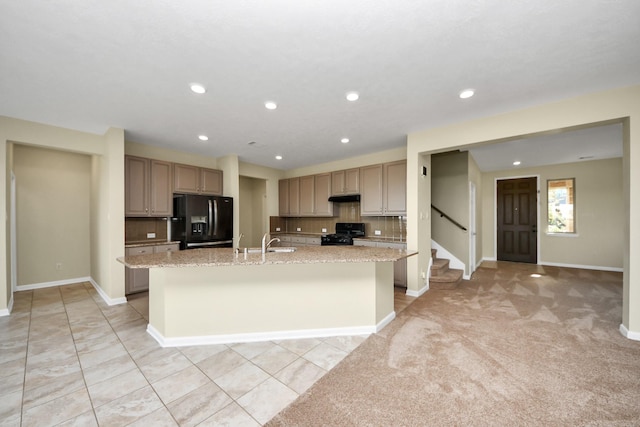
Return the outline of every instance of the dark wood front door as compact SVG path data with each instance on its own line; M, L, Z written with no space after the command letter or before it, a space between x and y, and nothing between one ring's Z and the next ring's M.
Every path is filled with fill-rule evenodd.
M532 263L537 263L537 177L504 180L498 180L497 185L497 260L508 261Z

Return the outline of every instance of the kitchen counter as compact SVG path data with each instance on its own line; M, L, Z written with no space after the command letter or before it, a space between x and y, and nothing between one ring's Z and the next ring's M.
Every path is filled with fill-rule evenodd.
M265 254L257 253L244 255L243 253L235 254L232 248L202 249L130 256L117 259L130 268L154 268L158 267L169 268L194 267L237 266L279 264L351 263L395 261L415 254L418 252L394 249L351 246L298 246L294 252L270 252Z
M348 335L364 335L377 332L394 319L394 261L417 254L413 251L393 249L350 246L307 246L297 248L296 252L238 255L230 248L200 249L125 257L118 260L132 269L149 268L149 322L147 330L163 347L248 342Z

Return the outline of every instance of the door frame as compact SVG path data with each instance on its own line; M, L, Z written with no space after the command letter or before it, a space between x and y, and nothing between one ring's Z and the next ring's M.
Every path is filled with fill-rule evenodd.
M540 243L541 241L540 236L543 229L541 225L542 224L546 224L546 221L542 223L540 219L541 208L540 203L541 199L540 188L541 179L539 174L531 174L529 175L508 176L500 177L494 177L494 188L493 186L494 201L493 206L494 210L493 227L494 225L493 242L493 250L494 254L493 259L497 261L498 249L497 250L498 228L498 214L497 209L498 211L498 181L525 178L536 178L536 210L537 220L536 243L536 264L541 265L541 252Z
M469 251L469 277L475 272L477 263L476 259L477 253L477 214L476 216L477 208L477 189L475 184L473 181L469 181Z

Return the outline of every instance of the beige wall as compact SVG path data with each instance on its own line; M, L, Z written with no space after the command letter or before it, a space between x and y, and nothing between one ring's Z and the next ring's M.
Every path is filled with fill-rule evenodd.
M540 248L540 258L538 262L542 264L594 267L609 269L623 269L624 225L623 181L622 158L521 169L487 173L483 175L484 189L484 220L482 228L484 237L483 256L487 259L496 259L495 244L495 192L496 179L505 179L517 176L538 176L540 190L538 224ZM576 223L577 233L573 235L551 235L546 232L547 198L546 184L548 179L561 179L563 178L575 178L576 192Z
M625 205L625 241L623 247L623 307L621 331L640 340L640 125L640 86L632 86L578 97L517 111L414 133L408 136L407 156L408 162L408 230L419 230L418 235L408 234L408 248L420 251L418 263L408 263L408 278L410 290L419 279L419 269L427 260L431 235L430 226L420 214L430 196L424 189L424 182L418 179L418 164L427 155L484 142L592 125L605 122L622 122L625 130L623 176Z
M431 156L431 198L433 205L445 213L468 230L469 226L469 153L454 151ZM431 222L432 232L432 239L447 250L467 266L469 262L469 234L433 210L430 214L434 216ZM468 267L464 274L469 274Z
M12 297L10 277L11 273L8 220L7 215L11 208L8 178L13 167L11 152L11 144L27 145L93 156L91 160L90 232L91 276L109 303L117 303L123 301L124 291L124 268L115 258L124 255L124 199L123 195L124 183L124 166L123 161L124 131L111 128L105 135L97 135L21 120L0 116L0 181L0 214L6 225L0 229L0 238L6 242L0 249L0 264L6 266L5 275L0 278L0 312L7 309Z
M15 144L13 170L16 178L17 212L17 286L29 285L75 278L87 278L90 274L90 190L91 158L87 155ZM61 269L57 268L59 262Z
M256 247L260 245L262 235L268 230L266 219L264 203L266 195L266 180L253 178L240 176L240 196L239 200L240 206L240 221L239 230L243 235L240 245L246 247Z
M390 162L398 160L403 160L407 158L407 153L406 146L394 149L340 160L306 167L289 170L285 172L285 178L292 177L311 175L347 169Z

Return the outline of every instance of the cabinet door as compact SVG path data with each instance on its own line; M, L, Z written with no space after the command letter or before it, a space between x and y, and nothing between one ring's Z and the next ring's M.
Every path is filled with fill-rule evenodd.
M162 245L157 245L153 247L153 252L155 253L172 252L179 251L179 244L166 244Z
M356 169L351 169L344 171L344 194L359 194L360 192L359 177L360 179L360 171L357 167Z
M394 285L402 287L407 287L407 260L408 259L404 258L394 262Z
M279 181L279 216L289 216L290 212L289 207L289 179L283 179Z
M331 175L331 191L332 195L343 195L345 191L345 171L334 171Z
M172 195L172 167L171 163L155 160L151 160L150 167L150 215L153 216L167 217L172 215L173 202Z
M129 156L125 156L125 216L147 216L149 212L149 195L148 191L149 185L149 161L148 159Z
M315 182L314 189L315 194L314 197L314 211L315 216L333 216L333 203L328 201L331 191L332 178L331 174L327 173L325 174L319 174L314 177Z
M181 193L199 193L199 168L195 166L180 164L173 164L173 171L174 178L173 187L173 191Z
M374 165L360 168L360 180L361 200L360 204L361 208L361 215L382 215L383 211L382 202L382 182L383 170L382 165Z
M299 178L289 178L289 216L296 216L300 215L300 182Z
M314 215L315 209L314 203L315 201L315 181L314 176L299 177L300 185L300 196L299 200L300 204L300 216L310 216Z
M223 180L222 171L218 170L202 168L200 171L200 190L203 194L212 195L222 195L223 191Z
M384 198L383 202L385 215L406 215L406 160L384 164Z

